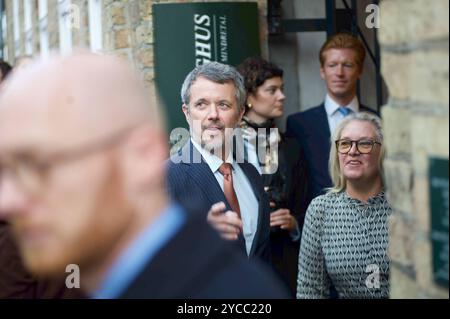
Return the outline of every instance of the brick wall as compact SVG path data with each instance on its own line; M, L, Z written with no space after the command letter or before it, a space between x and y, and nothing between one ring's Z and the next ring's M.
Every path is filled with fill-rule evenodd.
M390 241L389 254L392 260L391 273L391 298L449 298L448 289L441 288L434 284L432 276L432 260L430 236L430 212L428 174L428 156L449 157L449 113L449 65L448 52L449 30L449 0L382 0L381 5L381 15L379 35L382 51L382 72L388 87L390 95L388 103L382 110L385 137L388 153L385 170L389 198L394 209L394 213L389 222L390 230Z
M145 81L148 85L153 86L154 75L153 40L153 30L152 7L152 3L170 3L175 2L179 3L202 2L206 1L191 1L149 0L132 1L120 0L104 0L103 21L104 19L104 47L106 52L115 54L129 60L141 73ZM258 2L258 6L260 13L260 26L261 32L260 39L262 44L262 52L266 57L268 52L267 43L266 6L266 1L260 0L256 1L241 1L244 2Z

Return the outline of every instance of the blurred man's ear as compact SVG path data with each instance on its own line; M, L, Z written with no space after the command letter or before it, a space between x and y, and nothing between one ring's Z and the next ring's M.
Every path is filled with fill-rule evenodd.
M165 170L165 162L169 156L169 152L166 134L157 130L156 130L148 125L142 127L135 130L130 137L129 151L126 153L131 155L127 157L127 169L132 172L133 179L140 181L139 184L145 184L149 181L156 180L164 178Z
M363 65L358 65L359 71L358 79L360 79L362 75L363 71Z

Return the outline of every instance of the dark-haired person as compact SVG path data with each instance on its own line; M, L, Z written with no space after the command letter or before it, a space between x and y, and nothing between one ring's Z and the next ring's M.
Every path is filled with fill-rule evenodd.
M299 150L295 148L296 144L292 139L287 139L278 129L275 124L275 120L283 115L284 94L283 71L277 66L259 57L249 57L236 67L243 77L247 95L244 115L240 125L243 132L245 146L244 151L247 158L258 170L262 177L264 186L270 200L271 212L270 218L272 262L278 272L287 284L294 297L296 288L298 254L300 234L300 226L303 222L306 207L303 200L306 190L306 180Z

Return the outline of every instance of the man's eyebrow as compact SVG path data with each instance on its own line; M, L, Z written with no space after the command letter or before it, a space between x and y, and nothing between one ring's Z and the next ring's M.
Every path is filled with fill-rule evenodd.
M204 98L200 98L200 99L194 101L194 103L204 102L208 101Z

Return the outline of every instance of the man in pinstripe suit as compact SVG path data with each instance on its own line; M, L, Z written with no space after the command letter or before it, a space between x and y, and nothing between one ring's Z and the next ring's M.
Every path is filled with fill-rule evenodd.
M205 212L205 218L221 235L224 239L235 242L249 258L258 257L266 261L270 259L269 238L270 231L269 220L269 206L259 174L251 164L242 161L238 162L232 151L234 129L241 120L244 111L245 91L242 76L231 66L213 62L197 67L188 74L182 86L181 94L183 103L182 108L190 128L191 139L179 152L170 158L168 171L168 189L173 199L186 206L196 206ZM224 164L231 168L233 194L234 200L230 199L227 192L227 175L222 172Z

